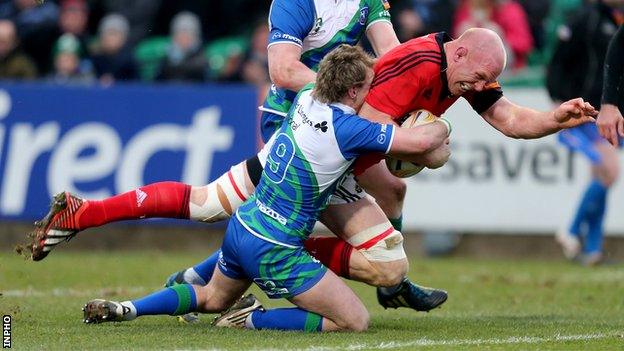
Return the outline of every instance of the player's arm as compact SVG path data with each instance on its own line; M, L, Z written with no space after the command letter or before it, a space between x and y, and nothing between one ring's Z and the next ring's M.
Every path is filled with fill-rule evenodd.
M618 107L621 103L622 96L624 93L624 25L622 25L611 40L609 46L605 59L604 70L603 92L600 113L597 119L597 124L600 134L610 142L613 146L618 146L619 142L618 135L624 137L624 119L621 112Z
M377 109L369 104L365 102L357 114L370 121L379 123L392 124L396 124L393 119L393 117L389 114L381 111Z
M400 44L392 25L390 21L378 21L371 24L368 28L366 32L367 37L370 42L373 49L377 57L379 57L383 55L390 50Z
M395 127L393 139L388 154L399 159L418 163L429 168L438 168L445 164L450 156L449 140L450 126L449 122L440 119L434 122L412 128L403 128Z
M288 89L294 91L299 91L308 83L315 81L316 77L316 73L303 64L300 60L301 52L301 47L290 43L280 43L269 46L268 51L269 72L272 82L279 87Z
M399 41L394 30L391 22L390 7L390 1L372 0L366 0L369 9L366 26L366 34L377 57L381 56L399 44Z
M300 62L303 41L313 27L315 20L313 2L305 0L274 0L271 4L269 19L269 35L268 52L269 72L272 82L279 87L294 91L298 91L316 78L316 73Z
M495 128L510 138L527 139L539 138L553 133L563 129L570 128L589 122L593 122L595 117L598 113L593 106L579 98L566 101L553 110L547 112L543 112L515 104L504 97L500 97L496 102L481 114L484 119Z

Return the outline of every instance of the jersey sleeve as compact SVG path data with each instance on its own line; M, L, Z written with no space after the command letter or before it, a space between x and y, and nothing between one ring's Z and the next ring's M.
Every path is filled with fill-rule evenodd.
M301 46L304 38L306 37L313 27L315 18L315 9L312 0L274 0L271 5L269 16L269 30L270 30L268 46L278 43L290 43Z
M500 86L497 82L487 85L483 91L473 93L465 96L466 99L477 113L481 114L487 110L503 96L502 88Z
M388 0L369 0L369 13L366 25L366 30L373 24L377 22L382 21L390 22L390 18L391 18L389 10L390 8L390 4Z
M394 125L382 124L371 122L356 115L343 115L342 117L334 121L334 130L338 146L346 160L350 160L362 154L374 152L388 153L390 149L394 135Z

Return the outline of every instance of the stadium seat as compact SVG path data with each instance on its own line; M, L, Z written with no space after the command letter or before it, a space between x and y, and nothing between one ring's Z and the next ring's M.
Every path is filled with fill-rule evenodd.
M170 37L152 37L139 42L134 52L139 68L139 74L141 79L145 81L153 81L156 75L160 61L165 57L170 41Z
M209 61L211 69L211 74L213 78L217 78L224 68L226 63L230 57L241 54L246 50L249 44L249 38L245 36L232 36L230 37L220 38L209 43L205 49L205 53Z

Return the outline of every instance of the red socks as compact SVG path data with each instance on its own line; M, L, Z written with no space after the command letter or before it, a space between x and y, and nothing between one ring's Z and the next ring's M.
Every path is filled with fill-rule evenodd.
M160 182L144 186L134 190L99 201L93 200L85 201L84 209L79 210L80 215L77 221L80 230L98 226L115 221L156 217L169 218L189 218L189 206L191 186L176 182Z
M353 247L342 239L334 237L315 237L309 238L304 242L305 249L313 256L339 276L349 278L349 263L351 254Z

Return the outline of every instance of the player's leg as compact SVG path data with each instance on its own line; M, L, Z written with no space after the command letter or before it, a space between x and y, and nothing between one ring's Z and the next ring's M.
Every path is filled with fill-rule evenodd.
M217 271L210 282L204 286L185 284L180 284L168 287L139 299L120 302L101 299L90 300L83 308L85 323L94 323L114 321L129 321L141 316L152 315L182 315L191 312L202 312L213 313L223 311L229 307L248 289L250 282L245 279L232 279Z
M600 263L603 258L602 250L603 242L603 227L607 204L608 192L619 176L619 161L616 148L603 140L595 141L595 148L601 157L601 162L597 164L592 164L592 171L593 179L587 192L593 192L593 198L592 205L587 211L587 218L588 228L586 238L584 244L582 262L587 265L595 265Z
M356 331L365 329L368 323L368 315L361 302L343 281L310 255L304 248L270 242L248 232L237 219L232 219L228 228L239 234L237 241L231 240L223 244L223 260L220 260L215 275L219 271L229 276L231 269L238 267L230 262L230 252L237 250L238 264L249 278L272 299L288 298L299 307L293 308L280 308L266 311L258 310L254 311L246 318L245 327L256 329L298 330L313 331L352 330ZM225 314L216 321L217 325L223 325L220 320L230 318L229 314Z
M314 256L338 275L384 288L378 290L378 300L385 307L408 307L421 311L427 311L439 306L446 301L447 295L445 291L418 286L406 278L408 263L403 250L401 233L395 230L375 202L360 189L359 190L352 176L346 178L340 185L331 201L332 205L322 213L321 220L333 232L338 234L341 238L310 238L305 243L306 249ZM207 260L193 267L173 274L167 281L167 285L178 283L198 283L209 280L219 257L218 251ZM352 244L359 247L354 251Z
M407 188L405 182L401 179L394 176L390 173L383 160L366 169L360 174L357 175L357 181L359 185L365 189L368 194L372 195L389 220L398 231L402 230L402 216L403 204Z
M239 264L237 256L240 250L245 250L245 243L240 243L241 236L237 228L229 224L226 233L222 248L225 253L222 261L223 266L221 270L216 270L208 284L204 286L185 284L177 284L136 300L119 302L98 299L88 302L83 309L85 323L93 323L109 321L124 321L131 320L144 315L182 315L191 312L219 312L229 307L249 287L250 283L243 269Z
M571 224L567 230L557 233L557 240L562 247L566 256L571 259L577 257L581 250L580 239L583 234L583 228L587 228L585 244L582 258L589 258L588 263L592 264L600 260L601 256L602 234L602 226L606 205L608 189L617 177L619 171L615 149L605 144L595 130L595 126L586 125L559 132L559 141L572 150L583 154L592 163L592 179L586 188Z
M332 271L327 271L321 280L310 289L289 299L294 304L304 310L323 316L322 327L322 331L364 331L368 328L369 320L369 314L362 302L350 288L337 276Z
M257 157L255 156L234 166L226 173L206 186L196 187L176 182L162 182L150 184L125 193L101 200L85 200L66 192L56 195L49 212L44 219L35 223L35 229L33 233L32 257L36 261L43 259L58 244L70 239L80 231L117 221L158 217L163 218L179 218L210 222L220 221L228 218L255 189L254 180L259 179L262 169Z
M409 281L406 277L408 262L403 247L403 238L401 233L393 228L379 207L372 198L365 196L355 202L347 203L339 197L332 198L332 202L321 216L321 221L335 233L339 233L340 238L319 238L309 239L306 243L306 248L323 263L344 276L376 286L378 301L383 307L407 307L420 311L428 311L439 306L446 301L448 294L444 291L420 286ZM348 178L345 187L350 188ZM341 251L332 248L344 247Z

